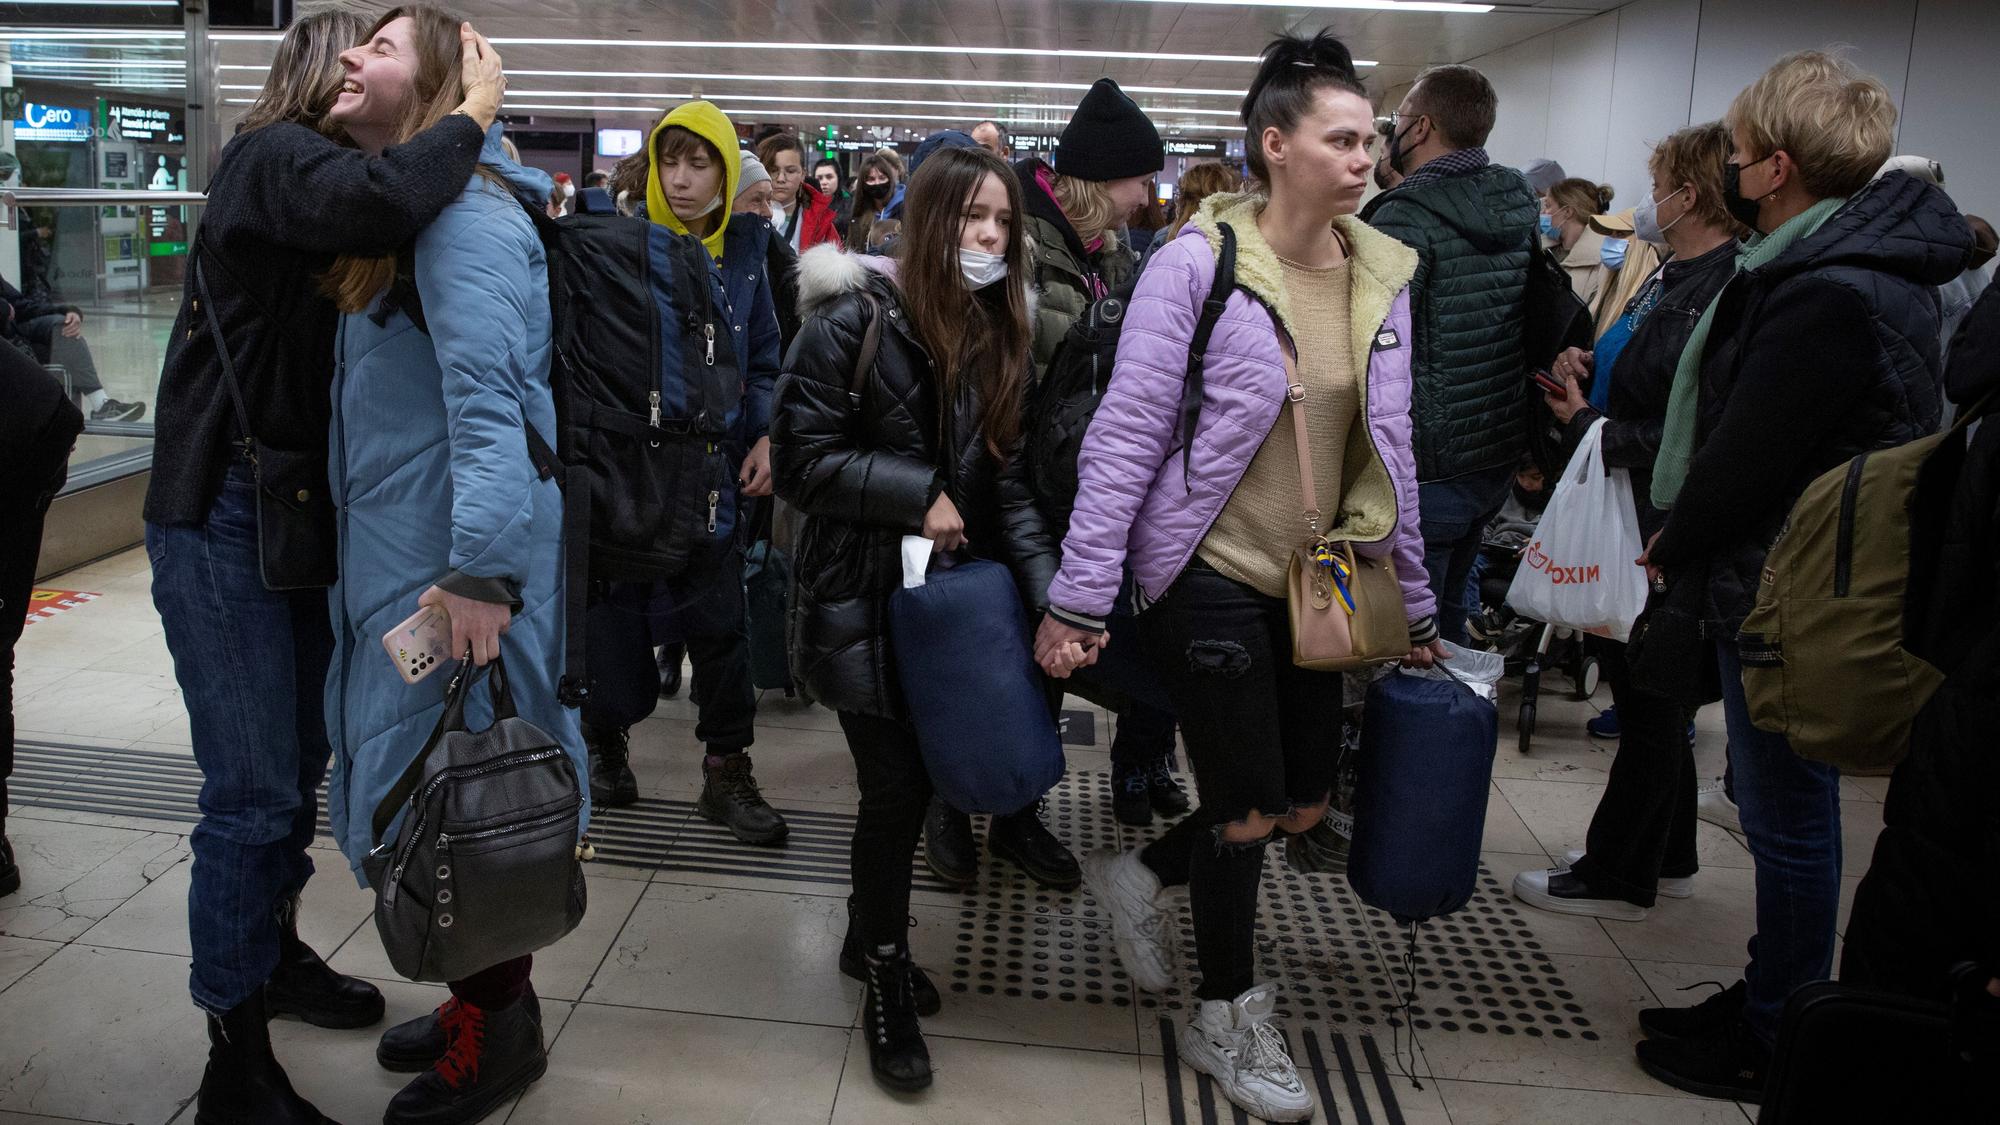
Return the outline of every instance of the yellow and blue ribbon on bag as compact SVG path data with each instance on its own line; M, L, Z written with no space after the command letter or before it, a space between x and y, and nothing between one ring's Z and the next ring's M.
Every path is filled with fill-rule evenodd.
M1331 579L1334 591L1346 613L1352 617L1357 610L1350 586L1353 577L1352 566L1344 556L1336 553L1327 541L1321 539L1314 547L1312 553L1313 561L1326 571Z

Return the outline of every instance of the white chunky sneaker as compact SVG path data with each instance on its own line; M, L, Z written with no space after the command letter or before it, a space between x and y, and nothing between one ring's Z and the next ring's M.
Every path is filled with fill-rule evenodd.
M1697 818L1739 834L1743 831L1738 813L1738 806L1728 797L1722 778L1701 784L1697 790Z
M1210 1076L1229 1100L1247 1112L1273 1122L1300 1122L1312 1118L1316 1105L1304 1085L1278 1031L1271 1025L1277 991L1275 982L1255 986L1233 1001L1206 1000L1181 1035L1181 1058L1197 1071Z
M1657 881L1656 894L1662 897L1686 899L1694 896L1694 877L1669 878L1663 877ZM1584 849L1570 849L1564 854L1564 865L1571 868L1585 853Z
M1167 912L1157 904L1162 888L1158 877L1140 861L1138 849L1122 852L1103 848L1086 855L1081 864L1084 882L1089 893L1110 914L1117 957L1138 988L1150 993L1165 993L1174 985L1174 936Z

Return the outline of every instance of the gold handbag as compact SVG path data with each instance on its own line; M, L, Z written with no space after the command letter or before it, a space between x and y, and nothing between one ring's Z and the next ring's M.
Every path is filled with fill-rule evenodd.
M1288 577L1288 604L1295 666L1317 671L1345 671L1406 658L1412 649L1400 583L1391 558L1374 559L1357 555L1352 542L1331 543L1322 532L1304 408L1306 388L1295 378L1288 388L1288 407L1293 419L1308 537L1291 555ZM1291 356L1286 356L1287 374L1293 374Z

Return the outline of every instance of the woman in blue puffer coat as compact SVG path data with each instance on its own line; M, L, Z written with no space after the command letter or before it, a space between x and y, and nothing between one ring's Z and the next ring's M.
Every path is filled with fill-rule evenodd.
M556 433L549 369L553 350L544 251L525 208L549 199L551 178L506 158L495 125L470 184L409 246L391 258L340 258L325 281L343 312L332 395L330 481L340 512L340 581L329 594L336 643L325 708L336 758L328 803L333 833L356 872L373 846L372 815L439 721L448 675L406 685L381 647L380 637L425 605L443 605L451 615L454 649L483 665L503 656L518 714L562 743L581 779L587 768L577 717L557 701L564 637L562 496L554 480L540 479L528 454L527 429ZM377 1056L397 1069L424 1070L391 1103L386 1121L473 1121L541 1075L547 1060L524 955L451 983L452 998L435 1013L387 1031ZM458 99L456 69L435 50L448 24L456 62L456 20L426 5L388 12L363 44L341 56L349 77L333 114L361 148L375 151L400 141L412 123L443 116ZM479 730L493 721L488 692L475 686L466 712L467 728Z

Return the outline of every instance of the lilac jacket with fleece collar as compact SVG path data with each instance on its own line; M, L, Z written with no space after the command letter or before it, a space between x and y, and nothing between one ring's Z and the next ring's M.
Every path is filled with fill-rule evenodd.
M1271 314L1289 320L1282 270L1254 222L1264 200L1249 194L1211 197L1180 236L1157 253L1141 277L1121 334L1116 367L1080 450L1078 498L1049 603L1065 616L1085 624L1110 614L1128 564L1137 579L1143 604L1161 597L1181 574L1277 421L1287 386L1281 336ZM1368 444L1363 470L1344 483L1328 538L1353 541L1362 555L1393 558L1416 643L1433 639L1435 601L1425 574L1412 441L1411 318L1408 285L1418 262L1414 251L1350 217L1338 221L1351 252L1351 338L1356 370L1367 370L1360 406L1368 424L1353 428L1351 440ZM1202 408L1186 480L1174 435L1188 352L1199 311L1214 278L1222 222L1238 235L1237 290L1230 298L1207 348ZM1304 521L1271 531L1288 542L1305 537Z

